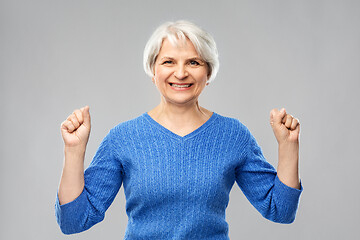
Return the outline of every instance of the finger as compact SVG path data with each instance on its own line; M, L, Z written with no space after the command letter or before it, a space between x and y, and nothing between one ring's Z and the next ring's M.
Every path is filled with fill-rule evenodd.
M89 127L91 126L91 119L89 111L89 106L86 106L81 109L83 118L83 121L86 126Z
M286 111L283 107L282 109L283 113L281 117L281 123L285 124L287 115Z
M300 132L300 123L299 121L295 129L294 130L299 136Z
M290 128L291 130L295 130L296 128L299 124L299 120L297 118L293 118Z
M78 109L74 111L74 113L77 119L81 126L81 124L82 124L84 120L83 119L83 115L81 111L81 110Z
M292 127L291 126L293 117L289 114L287 114L285 118L285 122L284 125L288 128Z
M68 118L67 120L72 122L72 123L76 129L80 126L80 124L75 114L73 112Z
M270 113L270 121L271 125L277 124L281 124L285 115L286 115L286 112L284 108L283 107L280 111L277 109L272 109Z
M270 112L270 124L273 126L276 120L276 115L278 115L278 111L279 113L278 109L272 109Z
M72 122L68 120L66 120L62 123L61 128L62 129L68 132L69 133L71 133L76 129Z

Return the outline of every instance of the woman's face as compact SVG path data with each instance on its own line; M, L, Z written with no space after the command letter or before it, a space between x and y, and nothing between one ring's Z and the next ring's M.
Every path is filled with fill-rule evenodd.
M162 101L178 105L190 105L197 102L199 95L207 84L208 76L208 68L207 63L200 58L191 41L187 38L186 43L179 42L178 46L172 45L168 39L165 39L156 60L154 68L154 76L152 80L156 85L162 96Z

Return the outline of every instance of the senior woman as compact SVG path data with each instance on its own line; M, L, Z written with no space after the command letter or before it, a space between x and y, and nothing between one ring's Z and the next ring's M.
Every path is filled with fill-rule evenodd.
M215 77L219 67L217 49L212 36L192 23L185 21L164 23L153 34L146 45L144 53L144 68L161 94L160 104L148 112L114 127L103 140L90 165L84 172L84 155L90 132L90 115L88 106L75 111L60 125L65 147L65 160L56 202L56 218L64 234L71 234L86 230L103 219L106 212L123 183L126 200L126 212L128 216L128 223L125 234L125 239L228 239L228 225L225 218L225 211L228 204L230 191L235 181L253 206L266 218L272 221L282 223L290 223L294 221L302 188L298 176L299 133L300 127L297 119L286 113L285 109L273 109L270 114L270 122L279 146L279 161L277 171L266 161L256 141L247 128L236 119L223 116L200 106L198 102L199 96L204 89Z

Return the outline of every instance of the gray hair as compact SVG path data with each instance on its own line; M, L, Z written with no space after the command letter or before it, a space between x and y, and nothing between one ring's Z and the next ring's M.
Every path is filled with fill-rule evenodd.
M168 39L172 44L177 45L179 41L186 41L186 37L191 41L200 57L207 63L209 70L209 76L208 83L214 80L218 71L219 67L218 53L215 42L212 36L208 33L196 25L187 21L181 20L174 22L167 22L159 26L154 32L148 41L145 47L144 51L143 62L143 66L145 71L150 77L154 77L154 68L155 62L161 48L164 39Z

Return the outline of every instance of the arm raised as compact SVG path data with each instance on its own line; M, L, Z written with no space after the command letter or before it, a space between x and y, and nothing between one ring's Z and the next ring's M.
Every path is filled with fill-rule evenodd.
M295 118L291 115L286 113L286 111L283 107L280 111L277 109L273 109L270 113L270 123L272 127L273 131L278 143L278 156L279 154L277 173L279 179L286 185L290 187L300 189L299 173L298 169L299 159L299 143L300 125L299 120Z
M84 187L84 160L86 148L90 133L91 127L91 122L90 118L89 107L87 106L76 110L61 124L61 132L64 142L64 156L65 154L63 169L59 187L58 195L60 204L65 204L71 202L80 195Z

